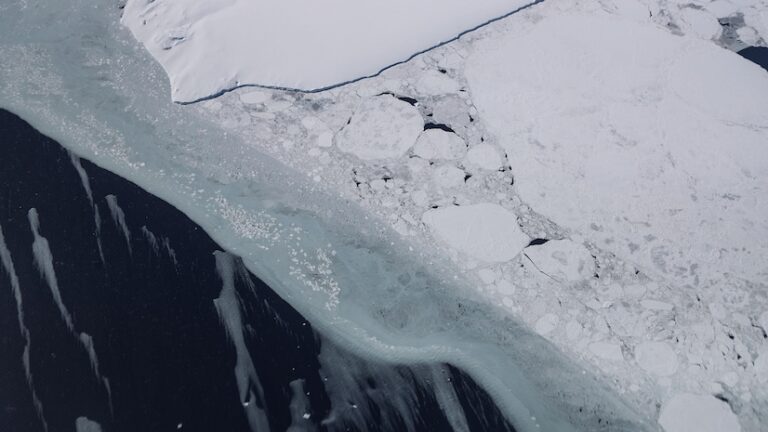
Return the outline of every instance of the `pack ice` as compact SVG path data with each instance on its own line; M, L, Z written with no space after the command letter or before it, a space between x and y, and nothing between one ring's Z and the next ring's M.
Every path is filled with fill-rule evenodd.
M251 85L308 90L322 89L376 74L386 67L406 60L414 54L453 39L462 32L536 1L528 0L478 0L470 4L460 0L424 1L392 0L373 6L368 3L351 0L331 0L320 2L305 0L289 0L277 2L234 0L205 1L201 0L130 0L126 5L122 20L165 70L170 79L173 101L192 102L242 85Z

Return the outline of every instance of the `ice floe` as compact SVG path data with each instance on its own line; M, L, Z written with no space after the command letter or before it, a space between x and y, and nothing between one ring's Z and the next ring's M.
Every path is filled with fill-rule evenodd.
M709 395L679 394L667 401L662 408L659 421L666 432L738 432L742 430L737 418L725 402Z
M559 281L575 281L587 279L595 273L595 262L590 253L584 246L568 240L552 240L542 244L529 246L525 249L524 253L542 273Z
M513 213L496 204L483 203L474 205L446 207L429 211L424 214L423 220L445 244L475 259L490 263L508 261L517 255L528 243L530 239L522 232Z
M400 157L413 145L423 129L423 120L417 109L409 104L390 95L381 95L364 100L356 109L349 121L336 136L336 145L343 151L354 155L363 160L374 160Z

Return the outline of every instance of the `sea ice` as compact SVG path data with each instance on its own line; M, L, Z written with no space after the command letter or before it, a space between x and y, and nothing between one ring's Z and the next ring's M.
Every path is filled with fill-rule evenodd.
M381 95L364 100L361 105L357 108L348 123L336 136L336 143L340 150L354 155L363 160L369 160L395 158L402 156L407 150L413 146L423 129L423 120L417 109L409 104L389 95Z
M96 422L85 417L78 417L75 422L76 432L101 432L102 430L100 424Z
M635 358L641 368L650 373L660 376L668 376L673 374L677 371L678 363L677 357L671 346L665 342L644 342L635 347Z
M214 3L202 0L129 0L124 8L122 21L163 67L170 78L173 100L183 102L198 100L238 86L250 84L275 87L311 90L325 88L378 73L381 69L407 59L416 53L454 38L462 32L513 11L532 2L517 0L490 1L483 0L469 4L460 0L424 1L392 0L375 6L354 0L329 0L321 3L305 0L291 0L279 2L228 0ZM425 84L442 90L450 84L434 79Z
M505 262L517 255L528 243L530 239L522 232L513 213L496 204L484 203L464 206L455 206L437 209L426 212L423 216L423 222L432 229L435 234L449 246L473 258L487 262Z
M440 129L429 129L422 132L419 136L413 148L413 152L415 155L425 159L444 160L453 160L462 158L467 151L466 144L459 136L454 133L444 131Z
M502 159L495 147L491 145L482 143L474 146L469 149L466 156L466 161L469 166L475 166L482 169L493 170L499 170L502 166Z
M531 260L538 270L560 282L567 281L571 282L586 279L592 276L595 271L595 263L589 251L582 245L569 240L552 240L543 244L530 246L524 250L525 256Z
M736 417L726 403L709 395L696 395L687 393L674 396L662 406L659 422L666 432L741 432L741 426Z
M757 66L709 42L672 35L662 29L596 13L592 16L573 14L545 18L529 30L479 42L467 64L466 73L478 111L509 156L520 197L535 210L564 227L598 240L599 246L675 282L695 285L720 281L729 273L757 283L768 279L768 186L768 97L768 75Z

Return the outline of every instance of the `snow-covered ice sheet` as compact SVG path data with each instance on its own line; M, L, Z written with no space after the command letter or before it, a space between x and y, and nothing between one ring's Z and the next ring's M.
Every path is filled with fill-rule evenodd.
M277 2L241 0L129 0L125 7L123 21L161 64L170 76L173 100L180 102L195 101L241 85L253 85L310 90L326 88L375 74L393 64L406 60L414 54L454 38L462 32L513 11L535 1L531 0L479 0L469 3L462 0L423 1L391 0L373 6L369 3L352 0L329 0L321 2L306 0L288 0Z
M479 112L509 157L521 198L552 221L589 236L606 248L678 283L698 287L720 282L727 276L754 282L768 281L768 139L768 77L761 68L715 45L620 19L585 15L547 18L524 34L515 34L479 44L467 67L467 77Z

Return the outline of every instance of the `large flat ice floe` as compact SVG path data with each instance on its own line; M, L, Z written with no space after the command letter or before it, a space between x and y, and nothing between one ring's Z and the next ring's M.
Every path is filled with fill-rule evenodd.
M424 1L392 0L373 6L369 3L351 0L335 0L320 2L308 0L291 0L276 2L237 0L206 1L202 0L135 0L127 2L124 12L123 21L161 64L169 75L174 101L187 102L201 99L241 85L256 85L307 90L322 89L375 74L393 64L406 60L414 54L454 38L462 32L533 2L529 0L479 0L468 7L463 0Z

